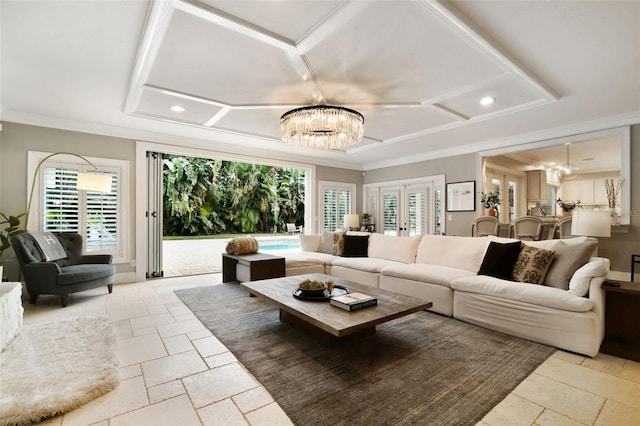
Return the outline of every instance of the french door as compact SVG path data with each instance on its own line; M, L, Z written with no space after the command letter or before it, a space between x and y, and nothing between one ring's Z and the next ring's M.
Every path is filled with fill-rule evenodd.
M431 212L431 198L432 189L430 185L422 185L418 186L406 186L394 188L385 188L380 191L381 205L380 214L381 232L386 235L411 236L429 234L434 227Z

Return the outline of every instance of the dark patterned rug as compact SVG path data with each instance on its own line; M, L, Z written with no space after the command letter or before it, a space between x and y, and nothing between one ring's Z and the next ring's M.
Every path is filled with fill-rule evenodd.
M279 321L278 308L260 298L252 297L238 284L222 284L209 287L179 290L175 293L272 395L295 424L302 425L401 425L418 424L441 425L474 425L550 355L554 352L553 348L482 328L429 312L421 312L378 326L376 334L340 347L328 347L315 341L299 331Z

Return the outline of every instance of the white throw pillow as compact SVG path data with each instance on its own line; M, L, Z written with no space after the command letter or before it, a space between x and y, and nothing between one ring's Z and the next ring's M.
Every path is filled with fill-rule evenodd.
M299 238L302 251L315 252L319 251L322 239L322 235L318 234L311 234L309 235L301 234Z
M333 232L331 231L324 230L321 237L321 241L319 251L323 253L331 254L332 253L333 245Z
M608 263L608 259L600 258L593 258L588 263L578 269L573 275L570 280L568 293L570 293L580 297L584 297L588 295L591 279L594 277L599 277L606 276L609 270Z

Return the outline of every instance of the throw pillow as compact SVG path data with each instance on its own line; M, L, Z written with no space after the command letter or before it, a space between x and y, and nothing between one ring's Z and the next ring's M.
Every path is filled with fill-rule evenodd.
M258 241L254 238L250 236L246 236L244 237L238 237L231 240L227 243L226 250L227 254L236 255L256 253L259 249L259 245Z
M305 235L307 234L301 234L299 237L302 252L303 251L313 252L317 252L321 249L322 236L317 234Z
M589 293L589 291L592 277L606 277L609 270L609 259L599 258L593 260L579 268L573 275L570 280L568 293L574 294L579 297L586 297Z
M333 234L335 234L331 231L323 230L322 235L319 252L330 254L332 253L333 243Z
M521 242L506 243L504 244L491 241L487 248L479 271L477 275L486 275L507 280L512 280L512 272L521 250Z
M555 251L547 250L525 245L520 252L512 272L512 277L514 281L537 284L542 284L553 259Z
M345 235L344 231L335 231L333 234L333 239L332 252L331 254L335 256L342 256L343 251L344 247L344 239Z
M545 279L544 284L548 286L559 288L564 290L568 290L570 281L572 277L577 270L588 262L598 244L597 240L584 238L571 238L573 239L560 240L559 244L553 249L556 253L553 263L550 268Z
M369 235L353 235L345 234L343 242L344 242L342 256L345 257L367 257L368 253L368 243Z

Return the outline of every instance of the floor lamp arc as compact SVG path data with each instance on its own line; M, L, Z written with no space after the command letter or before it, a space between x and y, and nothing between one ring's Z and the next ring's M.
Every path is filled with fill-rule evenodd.
M98 169L93 163L83 156L72 152L57 152L48 155L38 162L33 175L26 213L24 229L27 230L28 223L36 182L41 166L49 159L55 156L62 155L74 156L84 161L94 169L92 173L77 172L76 189L81 190L107 193L111 192L111 188L112 180L111 176L101 174Z

